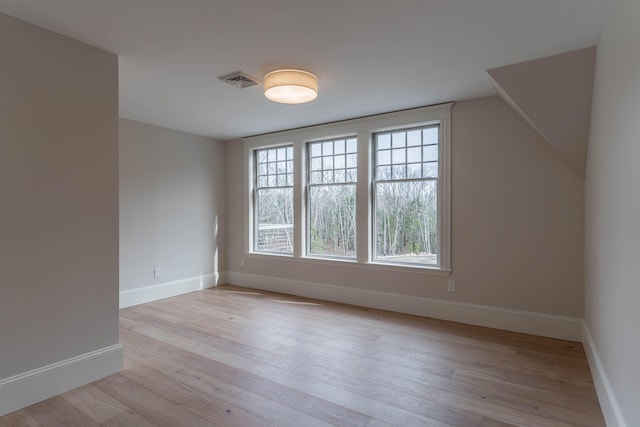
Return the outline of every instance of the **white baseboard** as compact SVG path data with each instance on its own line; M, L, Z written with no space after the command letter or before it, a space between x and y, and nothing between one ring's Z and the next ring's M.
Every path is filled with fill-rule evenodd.
M81 355L27 372L0 380L0 416L7 414L73 389L90 383L119 372L123 370L123 348L119 343L102 349Z
M308 282L230 271L225 273L225 283L271 291L344 303L445 320L518 332L579 342L582 338L582 319L515 310L435 299L399 294L338 286L312 282Z
M119 308L124 308L158 300L183 294L198 290L214 287L219 283L219 273L214 273L168 282L122 291L120 293L120 301Z
M584 322L583 329L583 343L596 389L597 394L607 427L628 427L625 421L603 365L599 356L594 342L586 322Z

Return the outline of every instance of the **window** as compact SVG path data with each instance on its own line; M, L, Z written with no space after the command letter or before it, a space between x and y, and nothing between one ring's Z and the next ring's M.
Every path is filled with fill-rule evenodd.
M400 263L414 263L438 266L438 193L439 125L423 127L376 133L374 137L374 192L375 259L379 261L390 261Z
M279 147L256 150L254 151L255 159L255 200L254 211L255 221L254 250L260 251L292 254L294 234L293 223L293 146L287 146Z
M352 268L419 269L421 273L446 275L450 270L450 120L452 104L443 104L245 138L244 143L246 156L245 217L245 252L259 257L287 255L293 263L304 258L305 262L328 264L349 261Z
M330 256L356 258L356 193L357 171L357 141L355 137L341 139L315 142L309 143L307 148L308 158L308 195L307 252L311 255Z

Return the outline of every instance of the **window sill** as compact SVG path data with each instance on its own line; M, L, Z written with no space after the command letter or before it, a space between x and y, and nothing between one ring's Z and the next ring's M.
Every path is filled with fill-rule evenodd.
M417 265L397 264L385 262L373 262L361 263L351 259L325 258L304 256L306 257L295 257L289 254L285 254L262 252L250 252L245 254L246 257L251 258L273 259L277 258L285 262L302 263L317 265L335 266L333 267L344 266L365 270L372 270L393 271L434 276L449 276L452 270L447 270L434 267Z

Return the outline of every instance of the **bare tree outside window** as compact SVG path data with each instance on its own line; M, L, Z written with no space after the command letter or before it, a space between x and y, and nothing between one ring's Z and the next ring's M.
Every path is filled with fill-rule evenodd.
M285 253L293 254L293 240L294 236L293 221L293 146L282 146L254 151L255 177L255 198L254 202L255 220L254 249L258 251Z
M354 137L308 143L308 209L309 213L308 224L308 253L314 255L355 258L356 254L356 192L357 170L357 141Z
M374 135L374 192L375 256L376 260L439 266L438 249L438 195L439 125L420 128L405 129L379 133Z

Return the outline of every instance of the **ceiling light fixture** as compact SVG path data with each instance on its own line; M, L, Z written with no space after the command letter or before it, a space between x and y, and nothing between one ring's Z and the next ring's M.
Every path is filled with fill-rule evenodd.
M318 87L318 80L316 76L306 71L291 69L275 70L267 74L264 78L264 86L265 96L272 101L280 103L291 104L296 104L305 103L313 100L317 97Z

